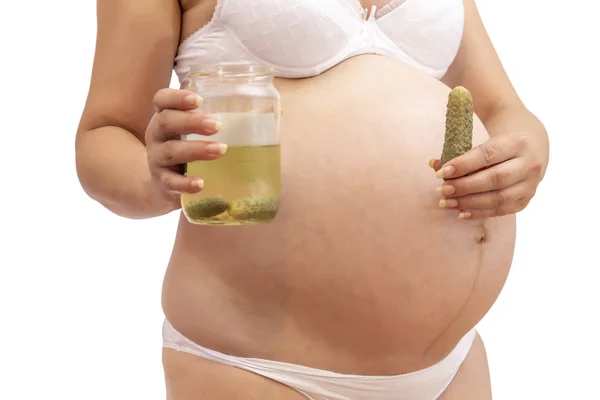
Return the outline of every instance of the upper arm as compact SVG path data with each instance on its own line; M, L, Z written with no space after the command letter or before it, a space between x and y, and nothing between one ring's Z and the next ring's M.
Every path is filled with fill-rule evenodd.
M145 129L154 112L152 101L155 93L162 88L168 87L171 79L173 63L180 37L181 12L178 0L97 0L97 33L95 54L88 96L81 119L78 133L108 125L119 126L132 132L143 142Z
M446 74L441 81L451 87L464 86L472 93L475 112L483 121L496 108L508 106L522 106L521 102L505 71L489 37L479 14L474 0L463 0L465 8L465 21L462 41L456 58Z

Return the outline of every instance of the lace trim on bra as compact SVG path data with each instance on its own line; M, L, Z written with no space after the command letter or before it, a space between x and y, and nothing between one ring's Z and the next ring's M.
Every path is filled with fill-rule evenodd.
M181 47L192 39L206 29L215 22L217 18L219 18L222 12L224 6L225 0L216 0L216 5L214 10L210 19L207 23L200 27L195 30L184 39L180 43L179 47Z
M378 19L393 11L398 8L404 3L409 0L392 0L386 5L377 9L375 5L368 8L364 8L359 0L347 0L351 2L357 13L361 18L366 19L371 9L376 8L376 10L374 17Z
M409 0L392 0L391 2L379 9L376 13L375 18L378 19L384 16L398 8L403 4Z
M220 17L226 0L216 0L216 5L212 15L208 22L191 33L187 37L183 39L179 45L180 48L187 44L192 39L197 36L203 31L213 24ZM395 10L410 0L391 0L388 4L379 9L376 9L375 15L375 19L378 19L386 15ZM359 18L367 19L368 9L362 7L360 0L347 0L356 11Z

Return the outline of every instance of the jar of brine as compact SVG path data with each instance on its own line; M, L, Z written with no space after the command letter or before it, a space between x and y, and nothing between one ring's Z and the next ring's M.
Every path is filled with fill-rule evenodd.
M279 93L273 84L273 74L270 68L259 64L241 63L229 63L190 68L185 88L199 94L205 101L194 111L203 113L221 123L220 131L210 136L191 134L182 136L182 140L200 140L220 142L227 145L227 152L216 160L188 162L185 166L185 175L204 179L204 188L199 194L181 194L182 210L188 221L194 224L209 225L250 225L271 222L279 211L281 186L279 124L281 112Z

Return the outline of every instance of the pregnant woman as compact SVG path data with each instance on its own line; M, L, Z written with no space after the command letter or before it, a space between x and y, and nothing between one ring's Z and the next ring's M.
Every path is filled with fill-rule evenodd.
M522 103L507 79L472 0L98 0L98 37L91 85L76 140L78 177L88 195L114 213L127 218L154 218L180 209L179 194L203 191L203 178L181 175L178 164L228 156L220 142L178 141L179 135L192 132L209 137L219 130L219 123L194 110L202 99L183 89L168 89L173 68L183 84L189 66L224 62L251 61L272 66L285 113L281 121L283 198L279 216L270 224L239 227L212 227L191 224L181 215L164 283L163 361L168 400L224 399L329 400L482 400L492 398L484 346L474 328L495 302L509 273L515 241L515 214L526 207L544 175L548 161L548 139L543 125ZM475 112L472 150L439 168L448 95L452 87L465 86L472 94Z

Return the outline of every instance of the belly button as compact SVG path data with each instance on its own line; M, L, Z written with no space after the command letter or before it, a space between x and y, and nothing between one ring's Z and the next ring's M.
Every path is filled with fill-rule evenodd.
M483 244L487 242L488 240L488 235L486 227L482 225L478 227L478 228L476 236L476 243L479 244Z

